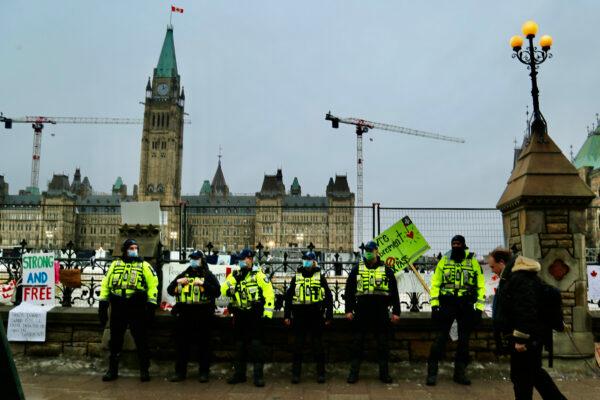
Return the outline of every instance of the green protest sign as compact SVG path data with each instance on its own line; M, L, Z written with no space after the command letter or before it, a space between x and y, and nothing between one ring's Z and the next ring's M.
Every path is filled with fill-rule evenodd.
M407 267L408 265L413 263L431 247L407 215L374 239L378 245L380 257L385 264L397 272Z

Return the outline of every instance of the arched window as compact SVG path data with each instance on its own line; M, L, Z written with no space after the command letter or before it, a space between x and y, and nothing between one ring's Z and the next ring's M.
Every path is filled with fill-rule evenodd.
M152 184L149 184L147 188L147 192L149 193L153 193L154 192L154 188Z
M157 187L157 191L158 193L162 193L164 192L164 188L162 184L158 184Z

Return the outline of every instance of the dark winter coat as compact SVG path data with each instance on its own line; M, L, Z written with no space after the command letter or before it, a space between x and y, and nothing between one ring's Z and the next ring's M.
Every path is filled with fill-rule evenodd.
M542 284L540 279L537 275L541 268L539 263L534 260L519 256L515 262L507 282L504 286L501 293L498 319L504 322L514 341L518 343L526 343L536 340L541 340L544 333L544 325L540 317L540 311L543 306L540 302L541 286Z

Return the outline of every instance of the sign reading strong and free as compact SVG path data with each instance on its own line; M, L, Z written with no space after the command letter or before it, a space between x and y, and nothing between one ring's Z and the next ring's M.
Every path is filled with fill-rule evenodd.
M52 254L38 253L40 254L23 254L22 259L23 274L22 277L22 301L29 303L41 305L51 305L55 304L55 280L54 257Z
M408 216L406 216L397 222L374 239L374 241L378 244L380 257L383 262L397 272L407 267L408 265L413 263L431 247Z

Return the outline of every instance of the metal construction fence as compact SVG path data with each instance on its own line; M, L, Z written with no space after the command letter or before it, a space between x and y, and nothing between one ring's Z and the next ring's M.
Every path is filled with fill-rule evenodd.
M503 242L501 215L496 209L422 208L388 208L375 204L363 208L363 233L356 232L356 207L335 207L290 205L282 207L258 207L254 205L185 205L174 207L162 207L162 212L170 213L171 222L163 233L161 258L154 263L159 273L164 264L172 261L172 253L166 250L178 250L178 256L183 262L191 248L202 248L211 256L234 253L245 246L256 247L260 264L271 276L278 297L277 306L282 307L282 299L291 279L300 263L299 255L309 247L319 254L319 263L330 284L337 313L343 310L346 275L358 263L361 245L385 230L406 215L410 217L431 245L430 251L416 263L416 267L426 272L434 267L438 255L449 250L451 237L458 233L466 237L469 247L481 257ZM0 207L0 243L5 250L0 259L0 281L21 278L21 253L36 251L53 251L62 269L80 269L82 277L82 287L74 289L58 286L57 296L61 306L94 307L98 300L101 281L112 259L109 251L103 258L96 258L94 250L101 246L105 249L115 248L121 221L119 203L104 204L60 205L5 204ZM403 310L419 311L428 309L428 294L407 273L400 291ZM340 240L349 243L345 250L338 246ZM337 239L337 246L328 246L330 238ZM279 246L268 242L268 237L275 237ZM71 237L64 231L65 227L70 227ZM89 239L95 236L102 239Z
M361 208L360 214L357 207L324 205L317 201L313 204L288 204L280 206L257 206L250 200L245 204L228 204L227 199L217 204L205 205L186 204L161 207L160 221L163 246L172 250L179 249L213 247L223 252L238 251L242 248L260 243L267 248L306 248L312 243L318 250L328 252L345 252L358 251L361 244L371 239L408 214L431 246L430 255L447 252L451 238L458 233L464 235L472 251L482 256L503 242L501 212L492 208L447 208L383 207L376 203ZM119 198L104 198L77 204L0 203L0 249L18 248L23 239L34 249L60 249L73 242L77 250L113 249L116 243L122 220ZM356 218L362 214L363 231L358 233Z

